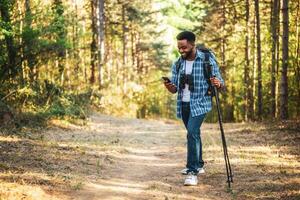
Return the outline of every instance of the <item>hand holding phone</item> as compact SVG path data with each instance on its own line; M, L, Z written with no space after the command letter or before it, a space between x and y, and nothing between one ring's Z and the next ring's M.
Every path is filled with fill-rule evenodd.
M173 93L173 94L177 92L177 88L171 81L168 77L162 77L162 79L164 82L166 88L167 88L169 92Z

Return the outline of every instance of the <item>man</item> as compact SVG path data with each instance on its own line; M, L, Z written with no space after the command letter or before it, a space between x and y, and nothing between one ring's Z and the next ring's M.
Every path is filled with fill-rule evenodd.
M204 69L205 53L197 49L195 43L196 38L194 33L187 31L183 31L177 35L177 44L179 52L181 56L172 66L172 75L171 82L165 81L164 84L170 93L177 93L177 117L182 119L187 131L187 161L186 168L181 171L182 174L187 174L184 185L197 185L198 183L197 174L204 173L202 155L202 146L200 130L201 125L204 120L206 113L210 111L212 107L212 97L207 94L209 86L208 81L204 74ZM224 82L219 71L219 69L213 54L209 53L209 61L212 66L211 72L214 78L210 78L211 84L219 89L224 86Z

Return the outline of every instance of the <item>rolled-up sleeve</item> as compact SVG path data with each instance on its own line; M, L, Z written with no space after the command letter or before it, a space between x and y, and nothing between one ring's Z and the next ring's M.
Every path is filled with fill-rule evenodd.
M210 61L212 65L212 75L217 77L218 79L219 80L220 80L223 86L225 85L224 81L221 75L218 64L217 64L215 56L212 54L211 54L212 56L210 57Z
M176 69L176 63L175 61L172 65L172 74L171 81L174 85L178 86L178 77Z

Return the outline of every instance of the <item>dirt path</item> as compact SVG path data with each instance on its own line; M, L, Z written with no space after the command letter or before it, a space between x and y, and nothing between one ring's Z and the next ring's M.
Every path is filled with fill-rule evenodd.
M100 177L89 178L82 189L72 195L74 199L174 199L226 199L231 197L225 192L225 184L220 184L216 188L213 183L208 181L209 175L202 175L199 177L200 183L198 187L184 187L183 182L184 176L180 175L179 171L185 166L185 132L181 125L175 124L167 124L163 122L156 121L136 120L120 120L97 115L92 117L91 127L95 132L99 131L103 134L96 133L102 137L113 138L108 141L109 145L106 156L108 156L110 161L108 164L104 164ZM207 174L214 173L222 173L222 170L217 169L218 164L214 169L207 168ZM217 138L210 136L210 139L213 144L217 143ZM225 182L225 177L219 180ZM209 129L206 125L204 129Z
M0 195L7 197L2 199L11 199L1 193L1 189L6 187L13 182L17 184L16 188L25 187L22 191L26 198L22 199L75 199L101 200L128 199L176 199L180 200L203 199L299 199L300 191L299 127L293 127L288 129L277 127L273 128L260 124L225 124L230 156L235 176L232 191L227 191L224 163L220 140L220 134L217 124L204 124L202 130L205 166L206 173L199 176L199 185L194 187L183 187L184 176L178 172L185 166L186 152L186 134L181 122L127 119L94 114L90 119L87 126L78 126L53 122L57 128L52 128L40 134L33 139L19 140L15 141L11 153L4 154L2 159L6 158L6 163L10 163L9 167L15 169L13 173L4 170L0 178ZM40 197L35 198L33 194L26 192L26 187L31 190L35 188ZM26 157L26 161L15 159L17 154L21 157ZM2 137L1 147L5 148ZM11 147L10 141L4 144Z

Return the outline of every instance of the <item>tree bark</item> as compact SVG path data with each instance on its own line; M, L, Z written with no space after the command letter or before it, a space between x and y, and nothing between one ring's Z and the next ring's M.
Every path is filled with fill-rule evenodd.
M296 80L297 86L296 84L297 92L297 96L298 94L297 100L298 98L297 104L297 108L296 113L297 111L297 116L300 116L300 56L299 58L300 50L300 39L299 22L300 0L298 0L296 19L296 34L297 40L296 57Z
M104 8L105 4L105 0L99 0L99 37L99 60L98 64L99 76L99 90L102 86L102 69L104 64L105 44L105 12Z
M259 0L255 0L255 5L256 23L256 27L257 35L256 33L257 47L257 79L258 105L258 119L261 120L262 118L262 103L263 105L262 98L262 75L261 56L261 47L260 28L260 21L259 4Z
M34 54L35 50L35 40L34 35L31 36L33 37L28 37L28 34L31 34L32 32L32 21L31 4L30 0L25 0L25 16L24 31L26 31L25 34L27 34L27 36L24 37L22 41L23 41L24 59L25 60L27 61L27 65L29 69L29 78L31 85L37 79L37 75L36 73L37 71L36 66L37 62L36 59L36 55Z
M226 15L226 6L227 0L221 0L221 4L222 8L220 15L221 13L221 23L220 21L221 28L221 61L220 70L222 74L223 79L225 80L228 78L229 80L229 77L227 77L227 74L225 69L227 68L226 55L227 36L226 29L227 18ZM224 107L227 107L227 111L225 112L224 113L224 121L232 121L233 119L233 112L234 102L232 101L228 103L224 103L227 102L228 96L232 95L232 90L230 93L228 90L228 93L224 93L222 96L224 104L225 104ZM228 87L227 87L228 89L230 88ZM234 99L234 97L231 98Z
M221 68L222 74L224 78L226 77L225 73L226 59L226 32L225 28L226 22L226 0L222 0L222 20L221 24L222 28L221 29L222 33L221 44L221 63L222 61Z
M92 24L91 22L92 37L92 41L90 46L91 58L90 62L91 66L91 70L90 83L92 86L95 82L95 70L97 62L97 40L98 36L97 21L97 0L91 0L91 18Z
M279 36L281 32L280 19L281 21L280 14L280 5L281 0L279 0L277 7L278 12L277 19L278 23L277 32L277 38L278 36L277 43L276 62L276 79L275 86L276 84L275 96L276 108L275 117L278 118L279 114L280 107L279 98L279 74L280 52L280 45Z
M278 39L278 32L277 32L279 24L278 19L278 10L279 0L273 0L272 4L271 23L271 27L272 43L271 52L272 56L271 67L271 116L274 117L275 117L276 113L276 73L277 57L276 57L278 49L277 43Z
M128 74L127 65L127 35L126 18L126 9L127 5L125 2L122 6L122 45L123 43L122 50L122 62L123 68L122 66L123 76L123 81L124 91L126 91L127 79Z
M72 56L75 63L74 70L74 78L77 82L79 79L79 72L81 59L79 47L79 39L78 14L78 6L76 0L73 0L74 11L74 15L72 23L73 24L72 29L73 35L73 51Z
M56 26L57 32L57 40L56 42L60 45L61 41L66 41L66 31L64 19L64 11L63 4L62 0L54 0L53 4L53 8L56 15L54 21L54 22L57 27ZM61 46L58 50L57 55L57 65L60 78L60 83L63 87L64 83L65 63L66 57L65 59L66 54L65 50L66 51L65 47Z
M20 57L21 76L20 78L21 84L23 86L25 85L26 73L24 62L23 60L24 56L24 48L22 44L23 44L23 37L21 37L19 38L19 42L18 44L20 47L19 51ZM23 2L17 2L18 8L18 14L19 16L17 20L21 21L20 22L19 27L19 34L22 35L23 33L24 28L23 11Z
M252 40L251 56L252 54L252 74L251 78L252 90L252 97L250 101L250 106L251 110L250 113L252 117L252 119L255 119L255 116L254 116L257 109L256 106L255 102L256 92L256 77L257 59L257 55L256 50L257 52L257 44L256 37L257 33L256 24L256 17L254 14L253 18L253 22L252 37L251 42Z
M250 105L250 101L249 103L251 96L250 98L252 88L251 87L249 69L250 62L249 55L249 39L250 41L249 34L250 30L249 9L249 0L245 0L245 5L246 13L245 17L246 17L245 39L245 55L244 74L244 116L245 121L249 121L249 117L251 119L249 115Z
M282 44L282 70L281 74L280 95L280 118L283 119L288 119L288 79L287 74L289 55L289 46L288 42L289 38L289 20L288 5L289 1L287 0L283 0L282 7L282 21L283 25Z

